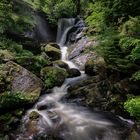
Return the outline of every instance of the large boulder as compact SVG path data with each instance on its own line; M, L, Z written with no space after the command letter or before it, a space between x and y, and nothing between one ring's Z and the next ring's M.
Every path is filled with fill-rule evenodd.
M25 105L26 104L30 104L35 102L39 97L41 92L42 86L42 81L36 76L26 69L15 63L11 61L10 61L6 63L3 69L3 70L5 73L6 80L4 81L8 81L7 83L7 87L6 91L0 94L0 108L18 108Z
M85 73L91 76L92 76L96 75L101 74L99 75L104 74L106 73L106 64L103 58L99 56L95 57L97 58L93 58L89 60L85 63Z
M102 80L101 81L100 76L93 76L95 77L90 77L86 80L80 82L75 85L71 85L68 89L68 93L70 93L66 95L66 98L71 102L75 102L79 104L81 104L85 106L91 107L93 109L98 110L109 111L111 112L122 116L123 114L125 117L126 113L124 109L123 104L126 99L126 95L121 93L113 93L111 90L111 85L109 80L107 79Z
M59 60L61 57L61 53L60 49L59 49L55 47L50 44L49 44L45 46L44 49L45 53L50 57L52 61Z
M64 69L56 67L44 67L41 71L41 73L40 73L44 82L46 88L51 88L55 86L61 86L65 80L65 79L67 76L67 71Z

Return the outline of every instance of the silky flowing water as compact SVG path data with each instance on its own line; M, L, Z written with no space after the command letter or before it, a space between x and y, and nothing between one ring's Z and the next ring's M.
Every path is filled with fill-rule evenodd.
M92 112L87 108L77 105L74 103L68 103L64 100L62 100L66 94L68 94L67 90L70 84L75 84L79 81L84 80L87 78L87 74L86 76L82 70L81 72L81 76L73 78L69 78L65 80L65 81L61 87L54 87L51 92L41 96L39 100L34 106L32 109L28 110L22 121L22 126L20 129L21 134L17 136L17 140L31 140L38 139L34 137L38 137L40 135L46 135L46 140L51 140L54 139L49 137L51 134L52 138L54 134L55 140L59 139L66 140L126 140L125 136L127 135L127 131L130 124L130 123L124 121L115 116L107 115L106 113L96 112ZM69 22L68 26L64 29L63 33L58 33L59 37L57 37L57 42L61 47L62 57L61 59L68 64L70 68L78 68L74 63L68 60L68 55L67 46L64 45L66 41L66 36L69 29L74 25L73 20L65 20L65 22ZM29 114L33 111L37 112L40 116L38 120L34 122L33 126L35 130L30 131L30 129L28 129L29 121ZM47 107L41 110L39 108L42 106L47 106Z

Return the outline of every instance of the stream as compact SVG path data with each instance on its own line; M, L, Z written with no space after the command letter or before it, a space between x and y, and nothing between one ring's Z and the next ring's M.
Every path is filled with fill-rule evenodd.
M125 120L121 119L117 116L112 115L102 112L95 112L91 111L87 108L77 105L74 103L69 103L64 100L60 100L67 94L68 94L67 90L71 82L75 84L79 81L84 80L88 77L84 72L85 71L81 71L81 76L73 78L67 78L61 87L54 87L51 92L43 95L40 98L33 108L28 110L26 114L22 120L22 125L19 130L20 133L17 136L16 140L128 140L126 138L129 128L132 124ZM62 21L64 22L59 22L57 42L60 46L62 55L61 60L68 64L70 68L74 68L79 69L73 62L68 60L68 56L67 45L65 46L67 38L67 34L74 25L74 19L66 19ZM29 115L31 112L35 112L40 115L37 119L31 120L30 119ZM63 25L63 30L62 28Z

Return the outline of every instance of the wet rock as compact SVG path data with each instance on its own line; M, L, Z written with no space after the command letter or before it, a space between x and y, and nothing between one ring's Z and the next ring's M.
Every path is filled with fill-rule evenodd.
M57 44L52 42L48 44L50 44L50 45L58 49L60 49L60 46Z
M91 41L86 37L85 37L81 39L76 43L70 46L68 52L69 50L69 59L72 59L78 56L83 52L85 48L90 46L91 44L90 45L91 42L94 43Z
M32 120L36 119L40 117L40 114L38 112L34 111L33 111L29 113L29 119L33 119Z
M52 61L59 60L61 57L61 53L60 49L57 48L49 44L45 46L44 49L45 53L50 57Z
M61 68L68 69L69 68L68 64L60 60L56 60L58 61L54 61L53 64L55 66L57 66Z
M110 81L107 79L100 79L100 78L99 74L98 76L91 77L86 80L80 82L75 85L71 85L68 89L68 94L66 95L66 99L67 99L71 102L75 102L81 105L87 106L93 108L91 109L98 110L109 111L116 114L121 115L127 116L125 115L127 115L125 111L124 112L123 104L126 99L127 99L125 94L119 93L117 92L113 93L111 89Z
M42 69L40 74L41 74L43 80L46 88L51 88L55 86L61 86L65 80L66 76L67 78L67 73L65 69L60 68L56 67L46 67Z
M85 69L85 65L88 60L93 59L93 53L89 52L91 53L83 53L77 57L71 60L77 65L78 65L78 66L80 70L84 70Z
M72 68L67 70L68 74L68 78L76 77L81 75L80 71L78 69Z
M47 104L39 105L41 104L37 105L37 109L40 110L45 110L49 107L48 106Z

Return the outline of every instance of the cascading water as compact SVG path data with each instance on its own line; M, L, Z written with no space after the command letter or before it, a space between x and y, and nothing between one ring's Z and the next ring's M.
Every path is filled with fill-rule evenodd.
M127 127L116 117L115 116L112 120L103 113L91 112L87 109L81 106L79 106L75 104L63 102L61 101L62 97L66 95L68 86L70 83L74 83L77 81L86 79L86 75L82 72L81 76L74 78L68 78L61 87L54 87L53 90L50 94L43 95L31 110L29 110L23 120L24 126L20 129L23 134L18 137L17 140L30 140L34 140L36 135L46 135L46 140L49 140L49 136L52 135L54 139L67 140L125 140L124 135ZM73 19L71 20L63 19L63 23L65 20L67 26L63 28L63 33L62 30L60 34L58 31L57 43L60 44L62 53L62 61L66 62L69 66L71 68L78 68L72 62L68 61L68 56L67 47L61 45L65 45L66 37L64 37L65 32L74 25L73 21L75 20ZM34 111L41 115L36 125L37 129L30 131L28 130L28 126L30 123L28 114ZM59 25L59 31L62 27L62 25ZM45 108L41 110L40 108L46 106ZM35 125L35 122L32 124Z

